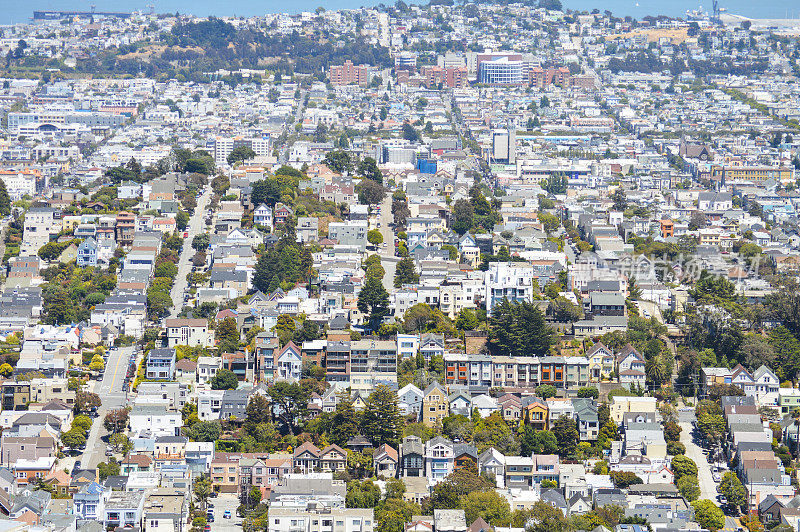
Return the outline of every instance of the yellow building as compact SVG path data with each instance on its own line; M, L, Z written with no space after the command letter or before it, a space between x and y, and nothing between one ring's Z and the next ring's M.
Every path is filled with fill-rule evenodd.
M656 399L652 397L629 397L613 396L610 407L610 416L618 425L622 423L624 415L631 412L640 413L651 413L655 414L657 410L657 406Z
M423 398L422 419L425 425L432 427L437 425L441 420L449 415L449 404L448 393L444 386L437 382L433 382L423 391Z
M761 166L718 166L716 165L711 167L711 177L712 181L718 181L723 184L733 181L749 181L757 183L761 183L768 180L774 180L784 184L795 182L794 169L787 167Z

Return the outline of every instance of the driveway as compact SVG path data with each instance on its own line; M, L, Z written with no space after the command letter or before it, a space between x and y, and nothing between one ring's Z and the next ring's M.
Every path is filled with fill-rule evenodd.
M692 423L680 420L679 426L683 429L680 434L680 441L686 448L686 457L692 459L698 467L698 480L700 491L700 499L708 499L712 501L716 501L717 491L717 486L712 477L711 465L699 446L695 444L692 438L692 432L693 428Z
M212 191L211 187L207 186L198 200L197 205L187 227L188 236L184 240L183 246L177 266L178 268L178 273L170 295L174 306L170 310L170 318L175 318L183 307L184 295L188 285L186 277L191 271L191 260L196 251L191 246L192 239L203 231L205 226L203 219L206 214Z

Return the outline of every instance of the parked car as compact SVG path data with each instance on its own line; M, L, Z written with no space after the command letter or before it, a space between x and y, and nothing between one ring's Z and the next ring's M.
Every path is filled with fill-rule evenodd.
M232 518L231 511L229 510L225 510L223 517L225 519L230 519Z

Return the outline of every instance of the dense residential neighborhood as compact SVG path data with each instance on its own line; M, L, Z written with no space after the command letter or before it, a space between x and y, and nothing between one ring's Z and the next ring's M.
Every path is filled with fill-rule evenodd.
M795 19L753 19L719 9L637 19L599 10L575 11L557 1L409 4L401 0L390 6L224 18L154 12L36 11L29 22L0 26L0 272L0 531L18 532L182 531L360 532L800 532L800 188L800 23Z

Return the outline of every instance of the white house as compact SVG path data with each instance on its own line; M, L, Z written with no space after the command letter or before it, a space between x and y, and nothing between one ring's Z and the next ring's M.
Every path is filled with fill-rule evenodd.
M205 384L209 382L211 378L213 378L217 371L222 368L222 361L221 357L199 357L197 361L197 366L196 370L197 378L197 382L201 384Z
M397 353L400 358L405 359L415 357L419 349L420 341L418 335L410 334L397 334Z
M155 406L148 405L144 406L137 406L130 413L129 420L131 432L135 434L139 434L143 432L149 432L153 437L162 436L172 436L179 435L180 428L182 425L182 417L180 412L170 412L163 406Z
M533 301L533 281L534 273L531 264L498 262L491 264L489 269L485 272L484 283L484 299L486 303L487 314L491 314L492 309L504 299L514 302Z
M407 415L414 414L418 420L419 418L422 407L423 397L423 393L419 388L412 384L408 384L397 392L398 402L398 408L403 415Z
M206 421L219 419L223 400L224 390L200 390L198 393L198 418L202 421Z
M273 212L271 208L265 204L261 204L254 210L253 215L253 221L254 225L258 225L272 229L273 227Z
M171 348L180 345L186 345L194 347L213 347L215 342L213 330L209 328L207 320L203 319L167 319L165 324L167 332L167 346Z
M289 342L281 351L276 358L275 375L275 380L299 381L301 377L302 362L301 349L292 342Z

